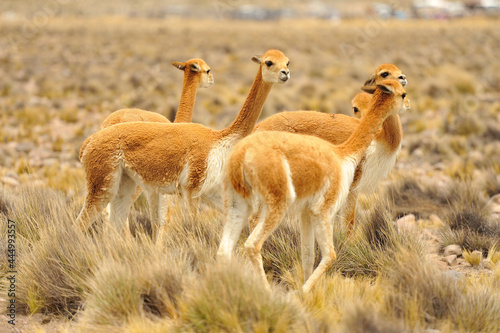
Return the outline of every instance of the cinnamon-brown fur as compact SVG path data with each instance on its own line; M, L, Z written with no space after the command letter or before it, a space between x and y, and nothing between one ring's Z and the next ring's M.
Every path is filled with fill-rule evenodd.
M258 222L245 243L247 253L264 282L268 286L260 252L264 241L282 220L287 212L302 213L302 247L305 281L303 291L308 292L333 262L336 256L334 252L331 219L345 203L357 165L386 117L405 110L406 93L400 82L393 80L383 80L378 84L369 109L355 130L345 142L337 146L317 137L274 131L266 131L254 133L237 144L231 153L227 165L227 178L225 186L225 198L226 220L218 256L224 258L230 257L244 225L248 220L249 215L261 211ZM322 253L322 260L316 269L312 272L314 241L315 236ZM373 92L373 87L365 89Z
M359 125L361 117L371 103L372 95L365 92L359 92L352 101L355 118L340 114L328 114L312 111L302 111L282 112L268 118L257 124L254 131L283 131L293 133L313 135L328 141L333 144L337 145L346 141ZM381 145L380 149L385 149L389 152L396 154L400 147L403 133L398 115L390 115L385 121L373 140ZM356 171L349 198L344 211L344 219L351 230L353 225L356 202L358 194L357 187L363 175L365 160L363 160ZM407 83L406 76L395 66L391 64L384 64L379 66L375 72L365 83L370 84L381 82L384 78L398 80L404 87ZM388 173L394 164L388 163L384 172ZM410 108L409 99L407 99L407 109ZM379 179L373 179L374 184Z
M172 65L184 72L183 87L181 97L174 122L191 122L192 118L192 113L196 97L197 87L208 88L214 83L213 76L210 72L210 68L203 59L196 58L191 59L186 62L173 62ZM99 128L102 129L119 123L139 121L169 123L170 121L165 117L157 113L138 109L121 109L110 114L103 122Z
M181 194L190 197L198 197L217 204L219 188L222 182L221 168L227 154L234 144L251 132L260 114L266 98L274 84L286 82L289 78L288 59L281 51L269 50L261 57L253 57L252 60L260 64L260 66L249 94L239 114L229 127L221 131L214 130L199 124L187 123L174 124L139 122L118 124L101 130L88 139L81 158L86 174L88 193L84 206L76 222L85 231L97 216L93 213L96 207L111 202L111 223L119 230L130 207L130 184L140 184L145 190L148 196L153 227L153 239L156 240L160 223L158 199L160 193Z
M191 122L192 118L192 114L195 102L198 87L207 88L211 86L214 81L212 73L210 73L210 68L203 59L195 58L184 62L173 62L172 65L178 69L184 72L183 84L181 96L174 123L183 122ZM101 129L121 123L142 121L140 122L148 122L171 123L166 117L158 113L137 109L121 109L110 114L103 122L100 127L100 131ZM138 186L133 199L134 203L142 192L141 188ZM80 149L80 160L87 143L86 140ZM108 204L105 215L109 215L109 206Z

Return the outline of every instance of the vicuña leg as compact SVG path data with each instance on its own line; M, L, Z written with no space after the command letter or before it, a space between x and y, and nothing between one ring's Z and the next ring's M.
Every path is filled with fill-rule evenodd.
M313 229L311 223L310 217L308 211L304 210L302 213L300 224L301 226L301 256L304 278L305 282L311 275L313 271L315 255L315 241Z
M261 251L264 242L283 219L285 214L286 210L278 205L273 206L265 205L262 209L260 218L255 228L251 233L244 245L246 251L253 265L257 271L267 289L270 289L263 266Z
M121 233L125 235L129 235L130 230L129 229L128 216L131 206L137 197L133 196L137 191L137 186L134 180L124 173L121 178L117 193L112 199L109 206L110 210L109 222L110 226L114 228L116 232Z
M226 212L225 223L221 240L217 254L218 260L227 260L231 258L233 253L234 248L244 227L248 220L249 210L248 204L240 197L236 197L226 202L227 207Z
M333 229L330 220L325 214L319 215L310 214L312 227L314 228L314 233L321 251L322 258L319 264L305 283L302 289L304 293L308 293L312 289L319 279L333 263L336 257L333 241Z
M158 239L159 233L161 226L161 220L160 213L161 215L160 208L160 195L159 190L155 188L150 188L152 189L147 189L146 193L150 211L150 215L152 235L152 239L153 243L156 243Z
M102 205L91 200L88 195L87 195L82 209L75 222L75 223L79 228L82 232L86 232L90 227L98 218L102 210Z
M82 210L81 211L75 222L82 232L86 232L89 228L98 218L103 210L108 204L118 188L118 181L121 176L121 172L118 170L114 177L105 178L104 180L98 177L87 176L87 193Z
M355 214L357 199L358 196L356 191L355 190L351 188L349 192L343 209L341 218L344 220L343 222L346 228L348 237L349 236L351 236L354 228L355 218Z

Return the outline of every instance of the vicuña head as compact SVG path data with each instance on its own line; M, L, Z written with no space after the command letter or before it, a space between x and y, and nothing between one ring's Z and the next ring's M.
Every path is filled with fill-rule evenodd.
M199 80L198 87L203 88L207 88L211 86L214 82L213 73L212 75L211 70L207 63L202 59L198 58L194 58L189 60L185 62L180 62L176 61L171 64L180 70L184 71L186 77L192 76L193 77L197 77L197 82Z
M399 81L392 79L386 79L379 81L375 86L364 86L360 89L369 94L373 94L372 100L367 109L368 109L370 113L381 111L383 112L390 111L388 115L391 115L401 113L411 109L409 98L407 98L407 94L403 86ZM377 105L382 103L391 103L394 105L388 105L383 108ZM402 98L389 98L383 95L392 95L399 96Z
M373 95L363 91L356 94L351 103L353 109L354 117L359 119L363 117L364 114L369 107L371 102L372 96Z
M269 50L262 56L256 56L252 57L252 61L261 64L263 80L268 83L285 83L290 77L290 72L288 68L290 62L286 56L282 52L278 50Z
M404 88L407 84L407 80L406 77L399 68L392 64L381 64L376 70L366 81L364 84L366 86L372 86L378 83L383 80L387 79L391 79L398 80Z
M86 142L86 146L82 148L81 159L86 175L87 194L83 208L76 222L85 231L96 219L104 206L110 203L110 223L117 231L122 229L132 202L132 196L138 184L144 189L149 203L154 241L156 240L160 226L160 194L180 194L184 197L191 198L195 197L222 207L220 194L223 176L222 167L230 150L241 139L251 133L260 114L265 101L274 84L286 82L290 75L288 68L289 59L279 50L269 50L264 55L251 58L260 65L249 93L235 120L226 128L220 131L213 130L200 124L188 123L166 124L168 123L136 122L119 124L104 129L91 136Z

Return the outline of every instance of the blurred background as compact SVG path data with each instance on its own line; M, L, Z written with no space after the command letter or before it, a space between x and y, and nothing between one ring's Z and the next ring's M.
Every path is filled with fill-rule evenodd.
M397 1L377 2L360 0L344 1L247 1L241 0L141 1L123 0L110 2L63 0L26 1L3 0L0 4L0 181L8 190L26 182L59 190L71 197L84 194L84 174L77 157L81 144L112 111L132 107L158 112L173 120L180 97L183 74L170 63L201 56L210 66L216 82L210 89L199 89L193 121L221 130L235 118L251 86L257 67L249 58L270 48L279 48L290 58L291 80L284 85L274 87L265 105L261 119L284 110L311 110L352 115L351 100L368 77L381 63L394 63L408 76L408 90L413 109L401 117L405 134L402 152L390 179L414 176L439 184L466 177L480 183L483 192L487 197L500 192L500 61L500 1Z

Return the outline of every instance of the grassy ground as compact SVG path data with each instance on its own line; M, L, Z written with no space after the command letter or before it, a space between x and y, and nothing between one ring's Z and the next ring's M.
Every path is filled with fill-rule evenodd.
M16 290L18 316L33 314L40 331L87 331L260 332L274 331L419 332L431 328L446 332L497 332L500 318L500 267L498 261L500 226L487 209L490 197L500 192L500 117L500 65L497 60L500 49L499 21L474 19L446 22L402 22L350 21L336 25L318 21L238 22L215 20L151 20L114 17L95 19L52 17L26 28L23 21L0 21L0 102L2 126L0 130L0 252L7 253L7 218L17 222L17 279ZM156 111L173 118L180 93L182 74L169 63L202 56L212 68L216 85L199 91L193 120L215 128L223 128L237 115L257 70L250 57L272 47L282 49L291 61L291 81L273 89L266 103L262 118L282 110L312 109L333 113L350 113L350 101L365 80L380 63L393 62L408 76L412 111L402 116L405 137L400 157L389 179L370 197L360 198L356 235L350 240L340 227L335 234L338 260L309 296L295 292L302 283L298 228L293 219L282 225L263 249L266 270L274 284L271 294L261 290L242 254L239 261L223 267L214 262L222 225L219 213L206 208L196 219L185 214L182 204L176 205L164 239L153 246L147 236L147 207L141 197L131 217L136 236L128 240L116 235L104 237L98 224L91 235L82 235L71 226L82 205L85 188L83 172L77 158L81 144L111 111L130 106ZM445 245L458 244L463 250L483 252L479 267L467 253L450 266L442 260ZM0 302L6 302L7 255L0 259ZM416 216L410 225L392 222L410 213ZM2 318L0 329L8 327Z

